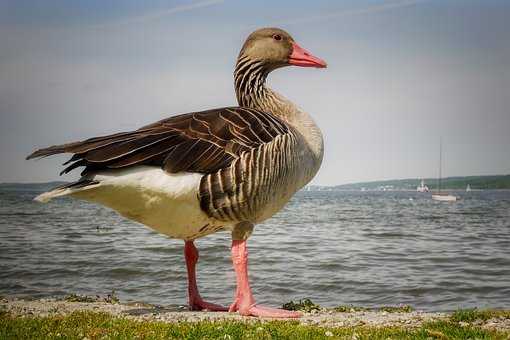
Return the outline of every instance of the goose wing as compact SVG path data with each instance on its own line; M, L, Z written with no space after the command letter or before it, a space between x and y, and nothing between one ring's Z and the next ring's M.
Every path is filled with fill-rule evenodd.
M283 121L272 114L253 109L240 107L228 107L184 114L165 119L131 132L124 132L61 145L57 145L37 150L27 157L27 159L45 157L56 154L67 153L73 154L70 160L63 164L68 166L60 173L66 173L78 167L85 167L84 173L98 170L123 168L139 165L159 166L169 173L175 173L183 171L209 174L229 166L244 153L271 142L278 136L290 133L290 127Z

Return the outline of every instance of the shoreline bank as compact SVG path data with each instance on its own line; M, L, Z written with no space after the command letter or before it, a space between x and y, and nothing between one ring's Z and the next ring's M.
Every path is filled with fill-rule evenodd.
M167 307L150 305L143 303L119 303L111 301L78 302L52 299L26 300L0 298L0 339L18 339L22 338L39 339L76 339L85 340L110 338L187 339L346 339L354 340L375 339L510 339L510 311L485 310L471 310L459 311L449 314L404 310L400 308L385 310L357 310L340 308L336 310L322 308L304 312L302 319L282 320L243 317L236 313L216 312L193 312L179 306Z
M61 299L42 299L28 300L13 298L1 298L0 303L0 312L6 313L15 317L38 317L65 316L77 312L86 312L105 313L114 317L125 318L138 321L159 321L167 323L214 321L259 321L263 322L274 321L273 319L250 317L245 317L236 313L199 311L189 311L183 306L160 306L139 302L129 303L107 302L103 301L85 302L68 301ZM295 321L303 325L311 325L323 327L356 327L360 326L373 327L394 327L415 328L431 322L450 320L455 313L427 312L410 310L404 311L396 306L394 311L380 310L361 310L347 307L342 311L319 307L318 309L303 313L301 318L287 321ZM510 311L503 311L498 315L498 311L491 311L495 316L485 316L481 319L474 317L470 318L474 320L459 321L461 326L475 326L484 329L492 329L510 332Z

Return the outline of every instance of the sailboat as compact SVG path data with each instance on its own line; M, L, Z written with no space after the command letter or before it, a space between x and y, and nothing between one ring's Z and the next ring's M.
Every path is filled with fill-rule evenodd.
M467 183L466 192L470 192L472 190L469 183L468 185Z
M423 179L422 179L420 184L417 188L416 191L419 192L429 192L429 189L427 185L426 186Z
M432 199L437 201L452 202L456 201L457 197L453 195L448 194L447 192L442 192L441 190L442 178L442 139L440 139L440 156L439 169L438 186L438 190L436 193L432 194Z

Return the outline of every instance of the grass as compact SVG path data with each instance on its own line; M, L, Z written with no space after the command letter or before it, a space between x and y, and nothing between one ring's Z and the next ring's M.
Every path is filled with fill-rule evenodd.
M86 303L97 302L98 300L98 298L97 297L93 297L75 294L70 294L64 297L64 301L69 302L81 302Z
M476 309L471 309L457 310L451 315L450 320L454 322L473 322L478 320L485 321L494 318L501 318L510 319L510 310L490 310L488 309L482 310Z
M337 312L343 312L347 313L351 312L370 311L380 311L390 313L408 313L413 311L412 307L408 305L390 306L383 306L375 308L371 308L349 305L341 305L331 309Z
M380 311L391 313L408 313L413 311L413 309L411 306L407 305L401 305L397 306L383 306L377 309Z
M389 339L506 339L510 338L510 332L501 332L490 330L486 330L473 326L462 326L454 320L439 321L425 324L416 329L409 329L398 327L385 327L375 328L360 326L356 327L324 328L316 326L302 325L295 321L272 321L268 322L252 321L248 322L238 321L205 321L194 323L185 322L177 323L166 323L154 321L136 321L125 318L115 317L105 313L89 312L75 312L66 316L30 317L17 317L5 312L0 312L0 339L116 339L236 339Z
M291 301L287 303L283 304L282 308L286 310L297 311L309 312L316 311L320 311L321 307L318 305L314 303L309 299L304 299L297 302L295 302Z
M64 297L64 301L69 302L82 302L86 303L97 302L104 302L114 304L116 304L120 302L119 298L116 296L115 291L113 291L105 297L102 297L98 295L94 297L84 295L74 294L70 294Z
M369 308L350 305L341 305L330 309L337 312L343 312L348 313L348 312L371 311L382 311L390 313L408 313L413 311L412 307L408 305L390 306L383 306L376 308ZM288 310L307 312L319 311L323 309L320 305L316 304L307 298L296 302L293 301L283 304L282 308Z
M341 305L331 309L336 312L348 313L353 312L370 311L370 309L369 308L351 305Z

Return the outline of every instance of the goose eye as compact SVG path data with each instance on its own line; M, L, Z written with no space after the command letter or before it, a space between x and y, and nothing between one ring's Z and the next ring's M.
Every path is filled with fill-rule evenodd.
M278 41L282 40L282 36L278 34L274 34L276 35L273 35L273 39L277 41Z

